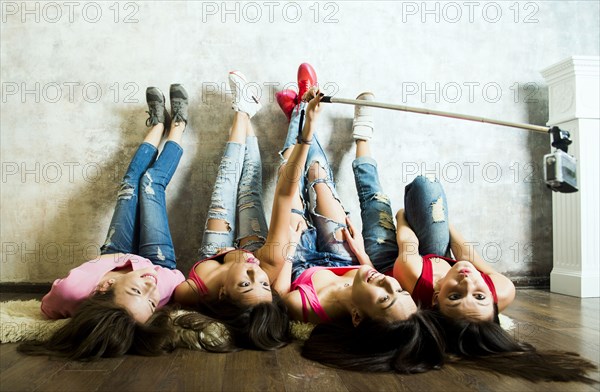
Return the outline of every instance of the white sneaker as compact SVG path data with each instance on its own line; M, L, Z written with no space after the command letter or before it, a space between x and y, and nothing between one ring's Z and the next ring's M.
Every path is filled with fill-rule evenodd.
M258 91L254 91L253 87L248 87L246 78L240 71L231 71L229 74L229 83L233 93L233 97L232 108L236 111L247 113L250 118L254 116L262 107L259 101Z
M359 106L355 106L355 110L353 124L353 133L352 135L355 140L370 140L372 137L374 129L372 114L373 107ZM375 97L373 93L369 92L362 92L355 100L359 100L373 101Z

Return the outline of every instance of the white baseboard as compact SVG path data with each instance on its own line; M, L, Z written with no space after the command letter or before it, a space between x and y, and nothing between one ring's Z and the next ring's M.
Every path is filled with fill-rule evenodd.
M600 275L597 271L591 274L586 272L584 277L580 272L564 270L555 268L551 273L550 278L550 291L556 293L584 298L593 297L600 297Z

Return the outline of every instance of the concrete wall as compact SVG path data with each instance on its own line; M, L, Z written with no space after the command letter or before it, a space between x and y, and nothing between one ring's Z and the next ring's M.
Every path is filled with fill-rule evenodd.
M264 162L264 203L268 212L272 202L278 150L286 131L286 121L274 101L274 92L295 81L296 66L306 60L315 66L325 92L349 98L369 89L382 101L540 124L547 122L547 89L538 70L573 54L599 55L599 2L386 2L257 2L253 3L187 2L6 2L2 3L1 44L2 109L1 114L1 282L50 282L85 260L95 257L106 234L119 180L144 133L145 87L153 84L167 91L171 82L183 83L191 95L191 122L183 143L185 153L168 193L169 216L180 268L186 273L195 260L218 163L233 114L226 91L228 70L238 69L261 85L265 109L254 118ZM434 171L443 179L450 203L450 218L491 262L521 284L547 284L552 264L551 195L542 182L541 157L549 151L549 137L520 130L390 111L377 111L373 150L379 162L383 186L390 195L395 210L403 206L403 188L419 170ZM354 152L351 137L352 106L327 106L318 132L334 164L339 193L360 227L359 210L351 167Z

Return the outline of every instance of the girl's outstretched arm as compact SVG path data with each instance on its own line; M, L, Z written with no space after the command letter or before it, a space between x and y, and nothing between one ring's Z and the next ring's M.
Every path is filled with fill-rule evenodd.
M321 110L320 101L322 97L317 91L305 109L306 122L303 128L300 141L295 146L286 164L282 166L277 183L268 235L265 244L254 253L261 261L262 267L268 275L271 282L276 281L286 260L285 259L290 242L290 228L291 207L298 188L298 184L304 173L304 169L317 118Z
M282 297L289 293L291 284L293 260L297 245L303 232L303 225L299 223L294 227L290 226L289 229L290 241L285 250L285 261L278 276L272 284L272 288Z

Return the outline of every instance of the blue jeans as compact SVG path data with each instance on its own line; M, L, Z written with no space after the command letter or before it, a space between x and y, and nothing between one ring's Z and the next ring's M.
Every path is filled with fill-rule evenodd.
M169 228L166 207L165 190L176 170L183 152L182 148L175 142L167 141L159 157L157 148L147 143L142 143L134 155L124 176L118 193L116 205L105 242L101 249L101 254L122 253L128 253L137 254L150 260L155 264L171 269L176 267L175 253Z
M262 203L262 164L256 136L247 136L245 145L233 142L228 142L222 157L212 195L199 255L203 259L214 256L220 248L238 246L240 240L253 236L259 239L246 242L242 248L253 252L260 248L266 240L268 228ZM212 219L224 220L227 225L227 231L220 231L208 230L208 222Z
M317 213L317 194L314 186L319 183L325 184L331 190L333 197L341 203L335 185L332 171L324 151L318 140L317 135L314 133L312 144L309 149L304 170L304 174L301 178L299 184L299 193L304 207L303 212L293 209L292 213L300 214L306 222L308 227L303 233L295 252L292 270L292 282L305 270L314 266L334 267L351 265L357 263L356 257L350 249L346 242L335 238L335 232L346 227L345 222L338 222ZM295 145L298 134L301 110L306 108L306 103L302 102L293 111L286 139L280 155L287 149ZM319 178L310 182L307 175L310 167L315 163L320 166L320 170L324 170L326 174L325 178Z
M405 217L407 222L415 233L419 240L419 255L434 254L444 256L450 256L450 236L449 229L447 199L442 186L438 179L431 180L423 176L417 176L412 182L406 186L404 199L405 207Z
M363 228L362 233L365 245L365 249L376 269L381 272L385 272L393 268L398 252L395 227L389 197L384 193L379 180L376 161L370 157L359 157L353 163L353 167L356 185L360 203ZM439 181L431 181L422 176L418 176L405 189L405 216L409 225L413 229L419 240L419 255L434 253L440 255L449 255L449 229L447 221L447 208L446 197ZM435 218L433 212L433 207L440 199L444 209L437 207Z
M396 237L396 228L394 224L393 214L389 198L383 191L379 180L376 160L370 157L359 157L352 162L357 191L359 198L363 228L362 233L366 252L376 269L381 272L385 272L393 267L398 254L398 247Z

